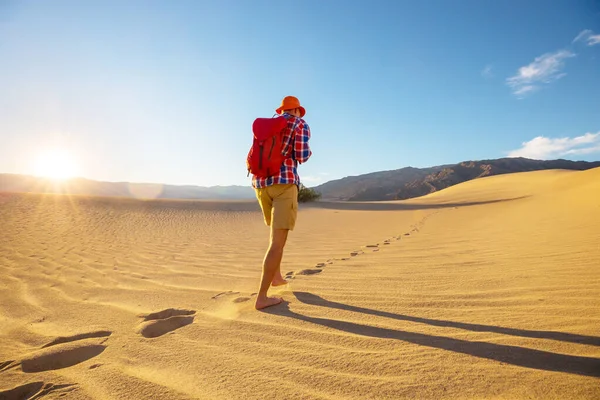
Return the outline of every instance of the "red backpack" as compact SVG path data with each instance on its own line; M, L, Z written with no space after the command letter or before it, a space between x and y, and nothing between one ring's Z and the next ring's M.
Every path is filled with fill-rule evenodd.
M257 118L252 125L253 135L253 143L248 153L246 162L249 176L250 173L260 178L266 178L275 175L279 172L285 158L282 154L284 132L287 125L287 119L282 116L274 118Z

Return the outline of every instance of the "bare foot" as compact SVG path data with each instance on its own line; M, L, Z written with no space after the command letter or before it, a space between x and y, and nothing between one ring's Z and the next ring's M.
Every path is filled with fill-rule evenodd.
M257 298L255 305L255 308L258 310L263 309L267 307L272 306L279 304L283 301L283 299L278 297L266 297L262 298Z
M286 284L290 283L281 276L277 277L275 277L272 281L271 285L274 286L279 286L288 285Z

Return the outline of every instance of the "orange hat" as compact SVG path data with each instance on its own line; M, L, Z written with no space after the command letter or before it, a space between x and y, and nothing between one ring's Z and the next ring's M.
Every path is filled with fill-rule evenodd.
M282 101L281 106L275 110L279 114L281 114L284 110L288 110L298 108L301 110L301 117L303 117L306 113L306 112L305 108L301 106L299 101L296 97L292 96L286 96Z

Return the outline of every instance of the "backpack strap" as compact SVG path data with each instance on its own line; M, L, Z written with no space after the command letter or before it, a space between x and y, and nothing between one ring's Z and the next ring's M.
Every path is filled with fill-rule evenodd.
M296 135L295 130L297 127L299 123L297 120L296 123L292 126L291 133L290 143L291 149L291 158L295 161L297 161L295 157L295 143Z
M294 151L295 145L295 136L296 138L295 130L297 127L299 123L300 122L297 122L292 126L290 144L292 152L291 157L294 161L297 161L295 157L295 149ZM274 114L272 118L279 117L281 117L282 116L278 114ZM295 117L293 118L298 118L296 117Z

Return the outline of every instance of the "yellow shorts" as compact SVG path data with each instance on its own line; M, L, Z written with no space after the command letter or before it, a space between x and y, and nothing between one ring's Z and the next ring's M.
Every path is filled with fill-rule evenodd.
M272 226L273 229L284 229L293 230L295 225L298 207L298 187L294 184L278 184L274 185L255 189L256 195L264 216L264 220L267 226Z

